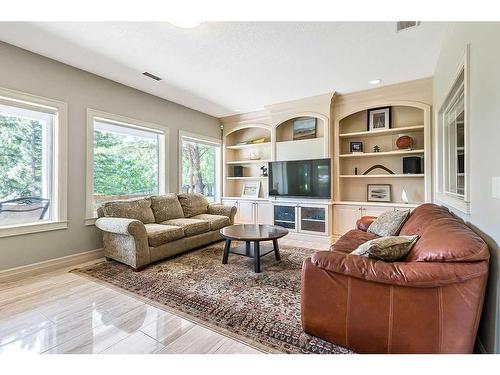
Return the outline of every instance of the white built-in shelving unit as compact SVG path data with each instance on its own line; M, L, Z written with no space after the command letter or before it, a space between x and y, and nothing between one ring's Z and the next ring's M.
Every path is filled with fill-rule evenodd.
M318 96L297 101L269 106L265 111L234 116L222 119L224 127L223 136L224 151L223 156L224 185L222 201L227 204L234 204L238 208L235 222L245 224L273 224L285 226L290 230L290 236L297 236L318 241L330 242L332 210L332 200L297 199L289 198L275 198L269 196L268 178L263 176L261 167L273 161L313 159L331 157L331 144L332 140L330 118L331 99L333 94ZM314 138L294 140L293 127L296 118L315 118L316 124L316 133ZM248 181L260 182L260 192L258 198L247 198L241 197L243 186ZM243 167L243 176L234 176L235 167L239 168ZM263 137L265 142L253 143L257 139L261 141Z

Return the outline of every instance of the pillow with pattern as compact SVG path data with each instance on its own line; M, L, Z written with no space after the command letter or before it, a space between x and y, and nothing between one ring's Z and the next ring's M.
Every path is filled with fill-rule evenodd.
M403 211L386 211L381 214L376 220L372 222L367 231L382 237L389 236L394 236L398 234L408 216L410 212L408 209Z
M419 238L418 234L411 236L393 236L378 238L368 241L358 247L358 248L349 254L368 257L378 259L385 261L392 262L404 259L408 254L413 246Z

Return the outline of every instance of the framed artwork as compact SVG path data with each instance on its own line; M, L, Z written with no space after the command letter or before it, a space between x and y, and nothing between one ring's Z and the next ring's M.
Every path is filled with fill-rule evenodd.
M306 117L308 118L298 118L294 120L293 125L293 140L310 139L316 137L316 118Z
M391 184L367 184L367 201L372 202L391 202Z
M368 110L367 123L367 131L373 131L386 130L391 128L391 107L383 107L379 108L376 108Z
M350 142L350 152L353 153L362 153L363 151L363 142Z
M260 190L260 182L244 182L241 197L254 198L258 198Z

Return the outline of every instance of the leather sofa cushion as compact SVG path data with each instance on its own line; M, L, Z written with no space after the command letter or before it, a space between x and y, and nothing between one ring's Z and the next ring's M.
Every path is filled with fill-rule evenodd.
M354 229L346 233L333 244L330 249L332 251L336 251L344 253L350 253L359 247L359 246L368 241L380 237L372 233L368 233L364 231L358 229Z
M148 198L127 200L109 202L105 203L100 207L105 217L110 217L134 219L138 220L145 224L155 223L155 218L151 206L151 200Z
M400 235L420 235L420 238L409 253L405 260L408 262L419 261L436 262L434 261L447 262L469 262L489 259L489 251L486 243L457 217L449 212L448 208L432 204L423 204L415 209L401 229Z
M194 219L198 219L201 220L208 221L210 226L210 230L217 230L222 228L231 224L230 221L229 217L221 215L207 214L202 214L191 217Z
M145 224L146 231L148 239L149 246L156 247L164 244L184 237L184 232L182 228L177 226L157 224Z
M151 197L151 206L157 223L172 219L180 218L184 217L183 210L176 193L171 193L164 195Z
M188 237L207 232L210 230L210 224L208 221L190 218L179 218L177 219L173 219L162 222L161 224L170 225L176 226L181 228L184 232L184 236Z
M201 214L207 213L209 203L206 198L202 195L197 193L181 193L183 194L178 194L178 198L183 210L184 216L187 218Z

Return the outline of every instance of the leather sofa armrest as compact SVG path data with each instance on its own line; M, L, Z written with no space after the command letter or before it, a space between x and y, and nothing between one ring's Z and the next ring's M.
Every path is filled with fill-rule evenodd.
M375 221L377 217L373 216L364 216L362 217L356 221L356 228L365 232L366 232L373 221Z
M488 273L488 264L484 262L458 263L432 262L386 262L365 257L338 252L325 251L321 251L314 254L311 259L313 265L327 271L373 282L412 287L437 287L461 282L484 275Z
M235 206L226 205L222 204L213 203L209 205L207 213L210 214L226 216L230 218L232 224L234 222L234 218L236 214L237 210L237 207Z
M101 217L96 220L95 225L103 231L118 234L132 235L133 237L146 236L146 232L144 224L139 220L123 218Z

